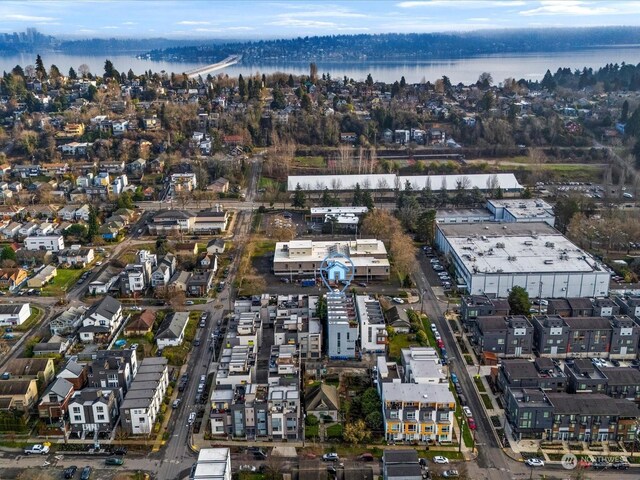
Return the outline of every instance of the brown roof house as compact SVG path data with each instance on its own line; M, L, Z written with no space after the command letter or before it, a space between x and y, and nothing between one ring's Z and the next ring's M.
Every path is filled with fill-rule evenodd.
M0 410L14 410L19 412L28 413L37 400L38 396L36 379L24 380L15 380L9 379L7 380L0 380Z
M306 414L312 414L319 419L323 418L334 422L338 421L338 413L340 409L340 402L337 390L335 386L324 384L322 383L308 389L305 394Z
M152 331L153 326L155 322L156 317L156 313L152 310L146 309L137 317L131 320L125 328L124 331L125 336L141 336Z
M6 363L2 370L2 378L18 380L27 380L34 379L38 381L40 385L46 386L54 379L55 373L55 368L53 359L47 358L15 358Z

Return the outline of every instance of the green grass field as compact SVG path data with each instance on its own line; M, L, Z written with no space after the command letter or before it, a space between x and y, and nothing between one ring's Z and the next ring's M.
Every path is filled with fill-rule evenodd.
M389 359L400 360L401 358L401 350L417 344L415 340L415 335L411 334L401 333L396 333L393 338L389 342Z
M31 304L31 310L32 312L28 319L22 324L15 327L14 326L14 330L20 332L24 332L29 330L42 318L43 310Z
M280 190L282 185L281 182L279 182L271 178L264 177L260 177L258 184L258 188L261 189L267 189L274 188L272 189Z
M325 168L325 161L324 157L318 156L305 156L303 157L295 157L294 162L295 166L311 168Z
M81 269L66 269L58 268L56 277L52 280L53 281L42 289L42 294L48 296L59 296L63 295L76 284L79 278L85 270Z

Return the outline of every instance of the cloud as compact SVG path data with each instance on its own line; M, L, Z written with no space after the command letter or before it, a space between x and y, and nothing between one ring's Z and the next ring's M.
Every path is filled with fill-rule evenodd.
M122 25L136 25L139 23L135 22L127 21L129 22L123 22Z
M520 0L498 0L486 1L464 0L451 1L449 0L410 0L397 3L396 6L400 8L415 8L437 6L444 6L448 8L466 8L470 7L475 8L500 7L506 7L523 6L527 4L527 2Z
M208 21L187 20L186 20L182 21L176 23L179 25L210 25L210 22Z
M7 14L3 16L3 20L10 20L28 22L46 22L55 21L59 19L52 17L36 16L20 14Z
M598 6L595 4L582 1L564 0L541 1L541 6L536 8L520 11L520 15L526 16L547 15L577 15L586 16L603 15L621 13L618 9L607 6Z
M282 18L273 22L268 23L268 25L279 26L291 27L308 28L334 28L340 26L333 22L308 20L286 17L288 18Z
M112 30L119 29L119 27L117 26L104 26L99 28L103 29Z

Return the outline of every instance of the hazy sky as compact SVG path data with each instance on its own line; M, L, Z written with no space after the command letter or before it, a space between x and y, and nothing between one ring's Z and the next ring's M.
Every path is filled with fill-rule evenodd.
M640 25L640 1L618 0L591 1L585 0L520 1L514 0L329 0L325 2L298 0L238 0L230 1L178 0L174 1L122 0L1 0L0 5L0 32L22 31L28 27L35 27L45 33L60 36L105 37L240 38L264 38L363 33L460 31L492 28L569 27L619 25Z

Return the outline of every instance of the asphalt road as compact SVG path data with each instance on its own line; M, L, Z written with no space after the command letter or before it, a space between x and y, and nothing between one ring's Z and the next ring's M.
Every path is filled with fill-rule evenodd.
M456 341L444 316L440 305L428 282L425 272L431 268L428 259L423 253L418 252L420 268L415 276L418 289L424 292L424 310L431 320L437 327L442 336L450 361L450 369L457 374L467 400L468 405L472 411L478 427L475 433L476 445L478 445L478 454L477 463L480 468L492 474L487 478L496 479L511 478L509 474L514 466L508 463L500 445L494 435L490 421L481 405L481 401L474 387L472 380L466 372L465 361L457 348Z

